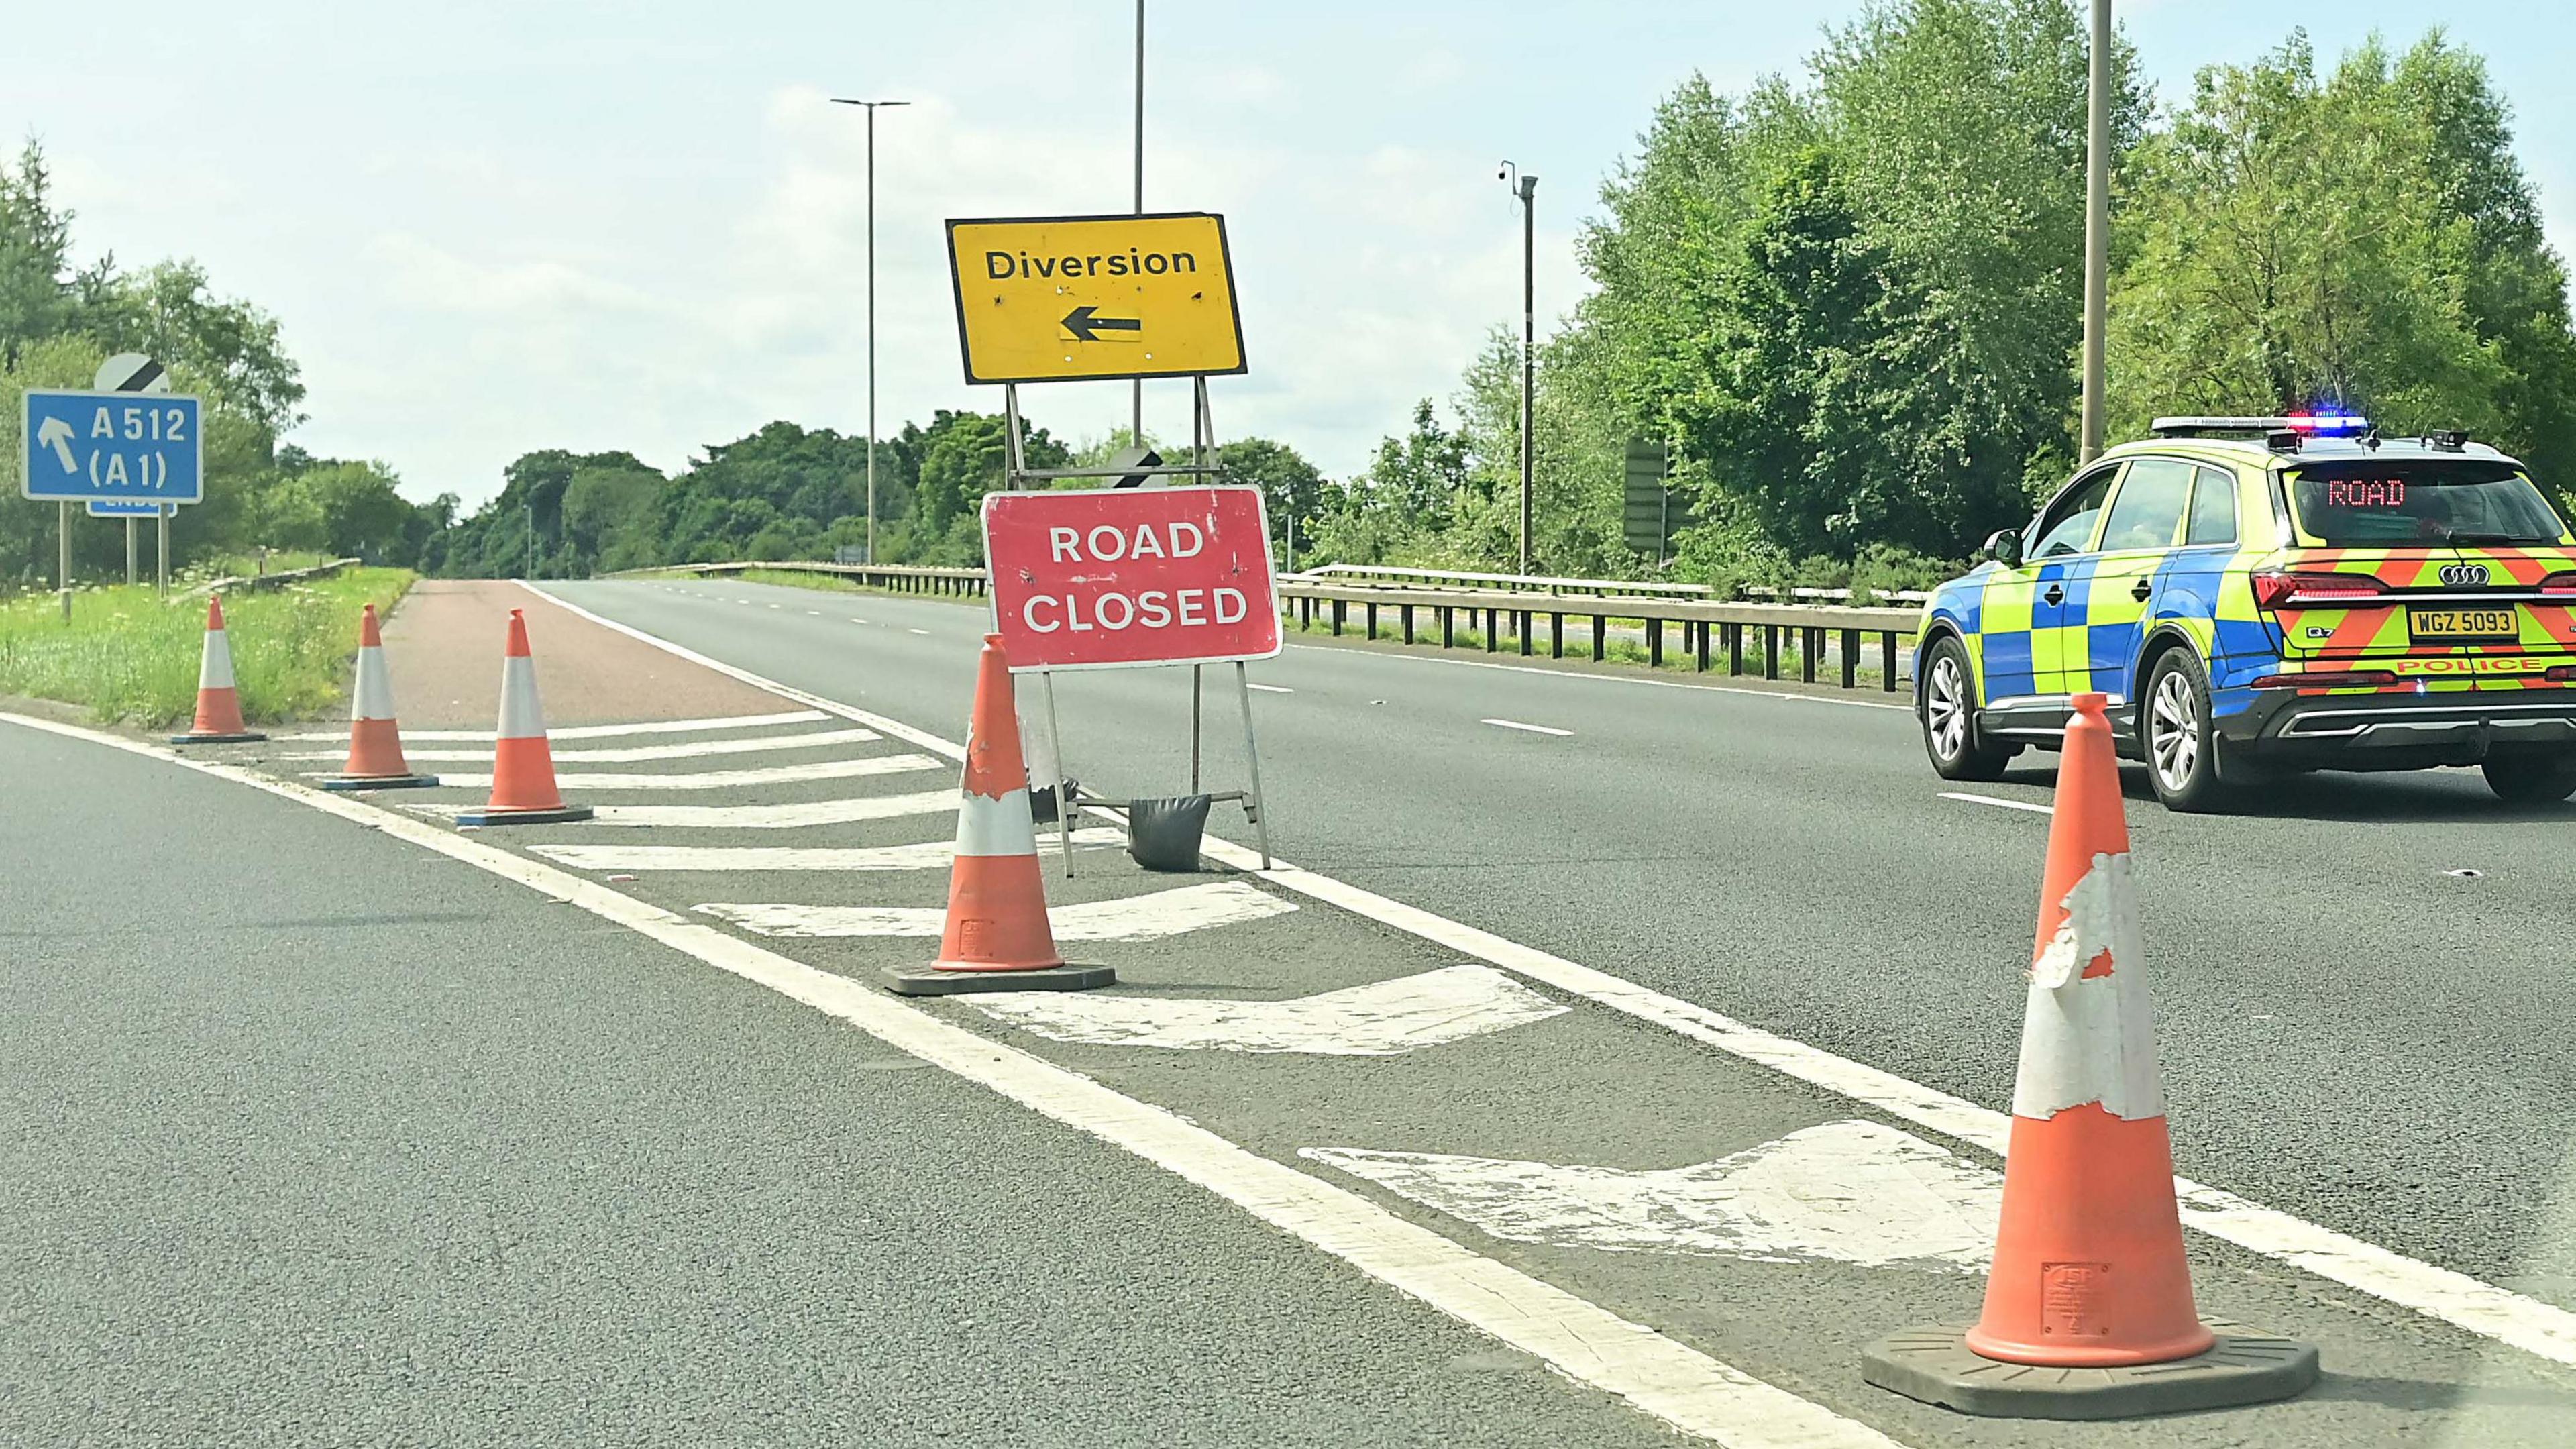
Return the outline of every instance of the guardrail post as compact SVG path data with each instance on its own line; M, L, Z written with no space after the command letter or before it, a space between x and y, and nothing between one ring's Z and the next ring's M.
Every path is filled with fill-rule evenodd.
M1846 628L1842 633L1841 645L1842 655L1841 667L1842 687L1846 689L1855 688L1857 683L1857 657L1860 651L1860 631Z
M1439 609L1441 624L1441 648L1446 649L1454 648L1454 606L1442 605Z
M1377 627L1378 605L1372 601L1365 605L1365 631L1367 639L1374 642L1377 637Z
M1346 612L1345 601L1335 598L1332 602L1331 615L1331 632L1336 637L1342 636Z
M1642 619L1648 638L1649 668L1661 667L1663 659L1664 621L1653 618Z
M1520 652L1523 657L1529 657L1533 651L1533 642L1531 636L1532 611L1522 610L1518 612L1516 625L1520 646Z
M1415 629L1414 606L1408 603L1399 606L1404 644L1411 645L1415 642Z
M1744 626L1739 623L1730 623L1722 626L1728 649L1730 676L1740 677L1744 672Z
M1780 626L1775 623L1765 623L1763 627L1764 679L1776 681L1779 677L1778 663Z
M1551 658L1561 659L1563 654L1562 626L1564 615L1560 612L1551 612Z
M1822 652L1822 630L1812 627L1801 627L1800 650L1803 682L1813 684L1816 677L1817 656Z
M1898 686L1898 644L1896 631L1882 631L1881 640L1882 692L1896 693Z
M1594 662L1602 662L1606 656L1606 621L1604 616L1596 614L1591 616L1592 656Z
M1496 610L1490 607L1484 610L1484 639L1485 653L1496 653L1498 629Z
M1711 661L1710 634L1710 625L1708 621L1703 620L1696 623L1696 654L1695 659L1697 672L1705 673L1709 670Z

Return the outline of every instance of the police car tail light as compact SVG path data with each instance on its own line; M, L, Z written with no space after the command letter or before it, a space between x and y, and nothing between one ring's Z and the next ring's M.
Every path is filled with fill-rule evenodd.
M2561 683L2576 682L2576 666L2562 666L2549 667L2544 673L2544 677L2548 682Z
M2386 585L2372 576L2355 574L2260 571L2251 576L2252 589L2259 606L2272 610L2286 605L2360 607L2388 603Z
M2539 587L2541 593L2555 595L2576 595L2576 571L2562 571L2548 576L2541 580Z

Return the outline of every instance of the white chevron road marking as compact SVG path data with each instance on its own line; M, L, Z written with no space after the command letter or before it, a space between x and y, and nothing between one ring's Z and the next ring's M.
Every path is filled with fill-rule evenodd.
M954 811L958 805L958 791L948 789L891 796L854 798L775 805L708 806L684 805L598 806L595 823L641 827L778 829L859 822Z
M883 738L877 732L860 727L793 734L591 749L550 750L555 763L629 763L758 753L872 742ZM407 759L432 762L472 762L492 759L492 749L405 749ZM314 760L340 758L336 752L288 754L285 759Z
M1052 906L1047 913L1057 942L1092 941L1142 942L1293 912L1298 907L1247 884L1229 881L1187 886L1124 899ZM897 937L936 938L942 934L946 912L940 908L708 903L693 908L763 936L789 938Z
M529 847L532 852L573 868L605 871L784 872L883 871L945 868L956 854L954 841L946 839L892 846L839 848L541 844ZM1111 827L1076 830L1073 843L1084 848L1123 845L1126 833Z
M1050 1040L1100 1045L1332 1055L1395 1055L1532 1023L1570 1010L1487 966L1461 964L1408 977L1286 1000L1222 1000L1091 993L1017 992L961 996L961 1002L1010 1025Z
M557 784L564 790L710 790L865 777L955 767L922 754L899 755L692 774L661 774L645 772L557 773ZM442 773L442 784L466 788L489 787L491 775Z
M770 714L616 724L557 727L548 731L551 741L744 729L817 722L830 718L823 711L810 709ZM496 738L493 730L455 729L403 730L404 741L489 742ZM346 740L346 729L294 732L278 736L285 741Z

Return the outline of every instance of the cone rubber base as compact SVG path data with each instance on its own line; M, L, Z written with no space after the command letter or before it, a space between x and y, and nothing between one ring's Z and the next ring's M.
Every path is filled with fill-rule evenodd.
M889 969L884 973L889 989L898 995L921 996L1017 991L1081 991L1115 984L1115 970L1103 965L1067 964L1044 969L955 971L929 966Z
M2217 1335L2215 1346L2197 1356L2161 1363L2105 1368L2058 1368L2009 1363L1982 1357L1965 1347L1966 1325L1940 1325L1905 1331L1868 1345L1862 1356L1863 1380L1907 1397L1977 1416L2058 1420L2110 1420L2244 1405L2293 1397L2318 1382L2320 1361L2314 1345L2261 1334L2240 1323L2204 1320Z
M269 739L264 733L245 731L233 733L199 733L193 732L177 734L168 737L170 742L176 744L199 744L257 742Z
M550 809L518 809L478 807L458 811L455 816L455 824L479 826L571 823L592 820L595 813L591 807L567 805Z
M438 776L422 774L405 774L386 776L359 776L337 775L318 777L315 782L323 789L333 791L357 791L383 789L435 787L439 784Z

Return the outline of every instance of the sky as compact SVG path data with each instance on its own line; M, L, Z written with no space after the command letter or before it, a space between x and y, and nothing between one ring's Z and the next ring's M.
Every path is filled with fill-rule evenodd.
M1134 7L1130 0L694 4L598 0L183 4L126 0L41 27L0 83L0 136L42 140L82 259L197 258L220 290L276 315L311 392L293 440L317 455L382 459L416 499L453 491L471 507L498 492L506 462L531 449L626 450L667 471L778 418L860 434L867 424L865 120L833 95L908 99L879 115L876 152L878 401L881 435L943 407L999 411L1001 390L964 383L943 245L944 218L1121 212L1131 205ZM1423 396L1446 400L1490 329L1518 322L1521 220L1496 163L1536 174L1539 327L1549 332L1582 295L1574 239L1659 99L1696 71L1727 92L1798 66L1858 3L1512 3L1148 0L1146 207L1226 215L1250 371L1210 384L1219 438L1255 433L1292 444L1334 477L1354 473ZM2436 23L2491 61L2557 246L2576 244L2576 13L2542 0L2117 0L2115 9L2163 102L2184 98L2200 65L2251 58L2303 25L2329 58L2377 31L2408 43ZM1026 388L1024 409L1060 439L1094 439L1126 419L1124 382ZM1188 435L1187 383L1147 386L1148 433Z

